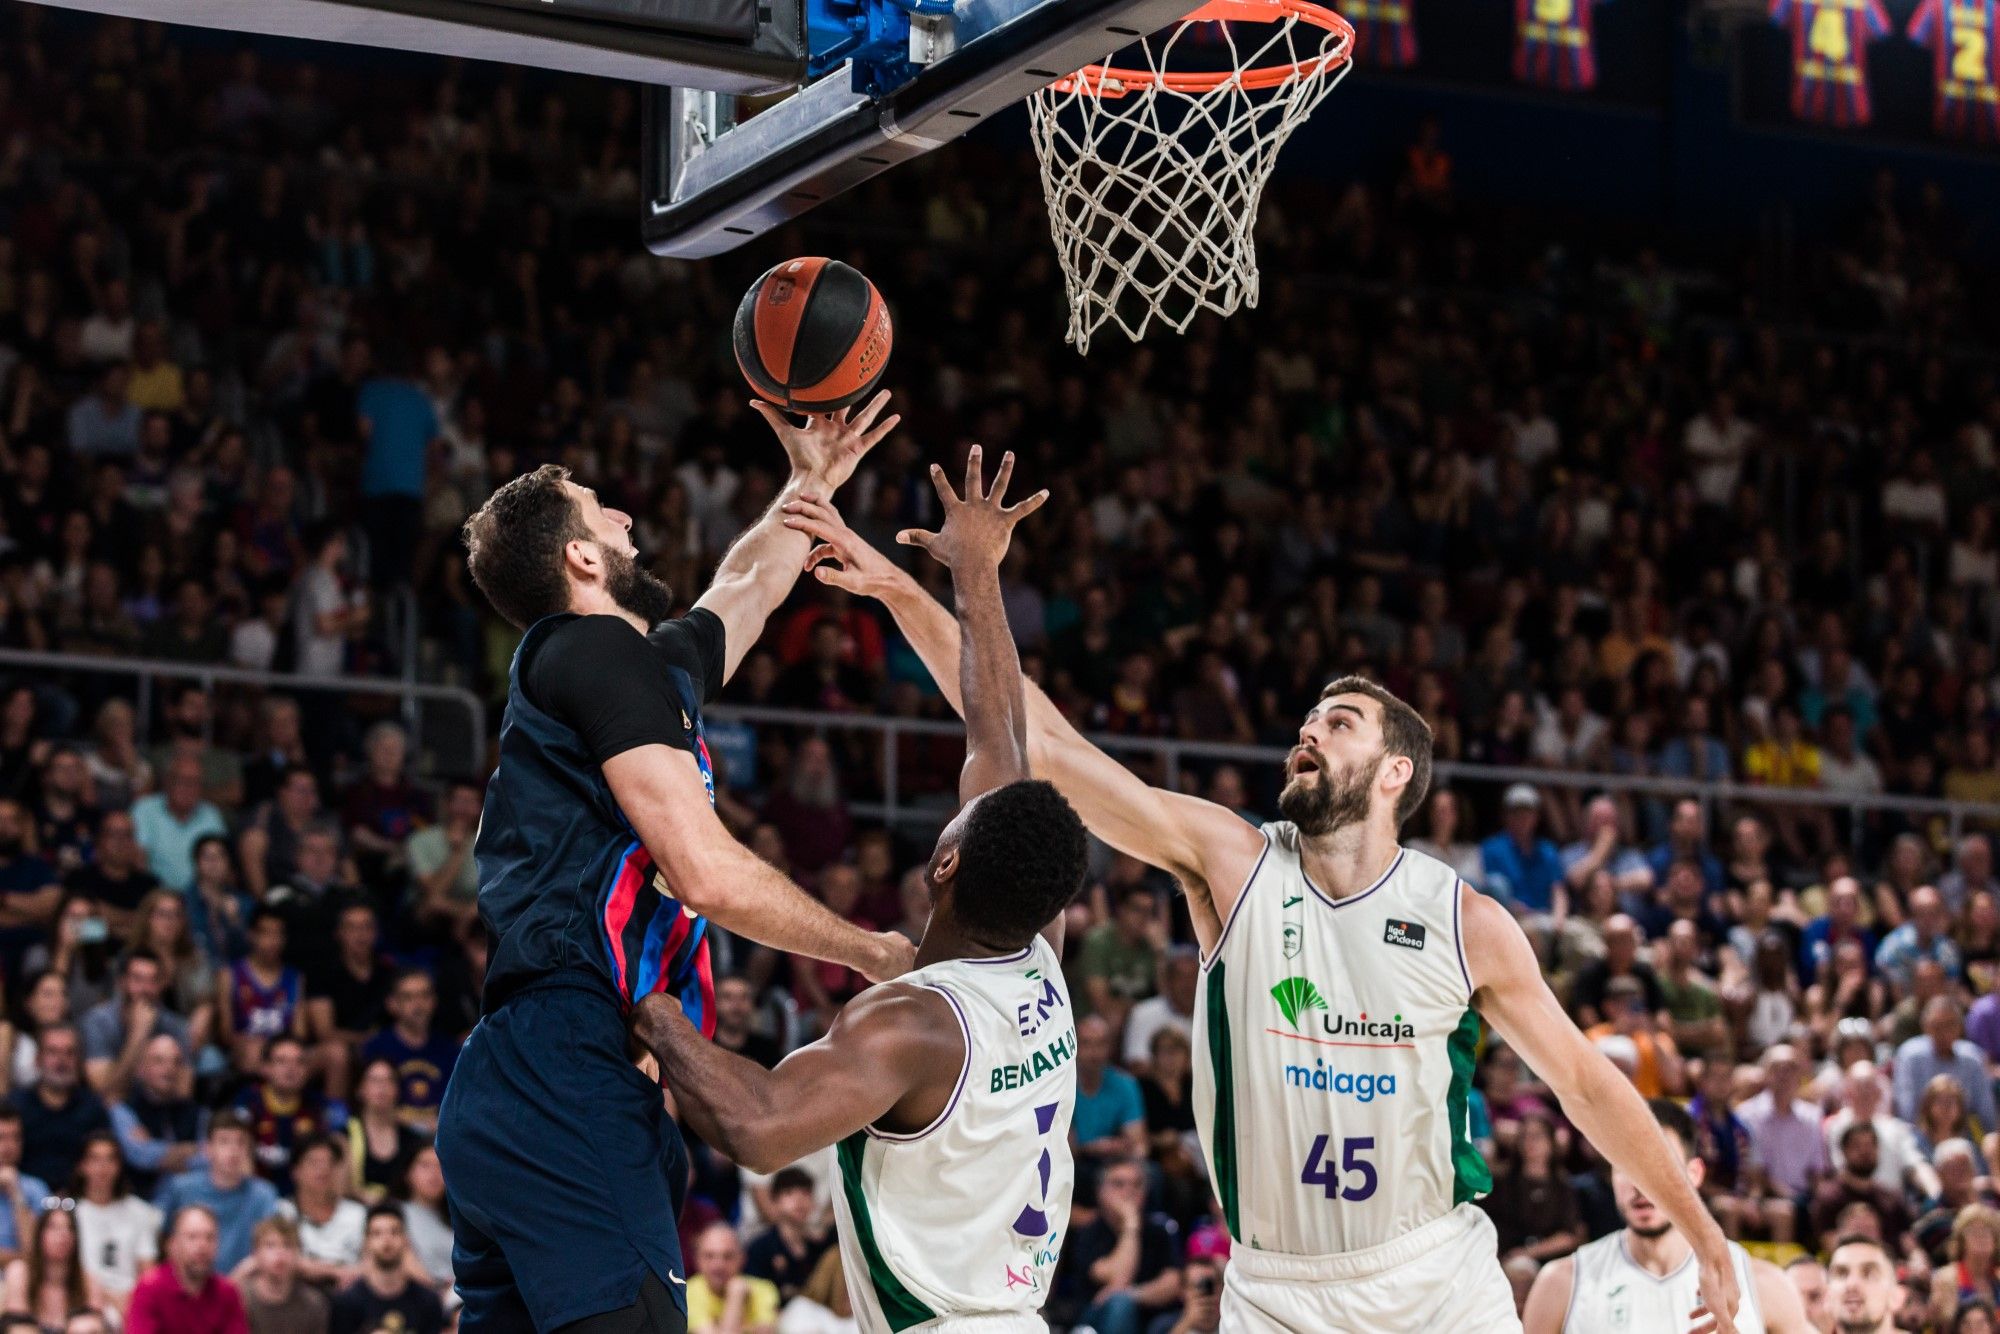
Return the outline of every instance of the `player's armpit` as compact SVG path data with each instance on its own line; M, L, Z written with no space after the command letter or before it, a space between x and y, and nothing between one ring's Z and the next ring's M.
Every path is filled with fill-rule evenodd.
M673 1000L650 996L635 1013L635 1032L660 1063L665 1084L675 1093L680 1110L701 1137L739 1164L767 1175L895 1113L911 1129L921 1129L945 1111L967 1056L963 1034L944 999L927 988L886 983L861 994L842 1011L825 1037L798 1050L770 1071L703 1040Z
M1551 1262L1538 1272L1532 1285L1522 1316L1524 1334L1560 1334L1571 1301L1574 1279L1574 1260L1566 1256Z

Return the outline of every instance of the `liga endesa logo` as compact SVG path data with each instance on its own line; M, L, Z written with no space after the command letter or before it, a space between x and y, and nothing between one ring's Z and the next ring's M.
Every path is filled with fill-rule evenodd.
M1353 1015L1333 1012L1317 986L1303 977L1283 978L1270 992L1291 1032L1273 1027L1265 1030L1273 1035L1332 1046L1387 1048L1405 1048L1413 1045L1416 1030L1400 1013L1372 1018L1366 1010Z

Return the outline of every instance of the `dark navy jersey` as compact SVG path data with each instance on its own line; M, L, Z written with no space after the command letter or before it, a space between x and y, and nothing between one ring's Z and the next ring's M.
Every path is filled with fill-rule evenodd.
M485 992L489 1008L534 980L563 971L602 980L623 1008L654 992L675 995L692 1022L706 1034L713 1032L713 992L705 920L683 908L621 811L601 771L605 760L643 744L665 744L693 753L713 802L714 778L702 732L701 709L722 683L725 633L718 617L699 609L643 635L619 617L560 614L531 625L514 655L500 740L500 762L488 790L476 844L480 917L495 939Z

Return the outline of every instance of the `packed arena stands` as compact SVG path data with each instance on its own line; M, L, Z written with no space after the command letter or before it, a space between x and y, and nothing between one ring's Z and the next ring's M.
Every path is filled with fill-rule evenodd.
M1124 739L1285 747L1329 676L1362 671L1419 706L1447 775L1406 833L1519 914L1578 1021L1645 1093L1693 1100L1713 1207L1730 1233L1783 1260L1874 1230L1901 1256L1911 1329L1999 1299L2000 890L1989 833L1999 827L2000 395L1991 268L1936 189L1883 176L1783 284L1748 249L1677 253L1642 232L1486 209L1451 188L1450 128L1352 186L1281 178L1260 221L1265 293L1256 312L1083 361L1059 343L1061 293L1028 160L979 141L873 183L797 232L703 266L649 258L633 242L635 108L630 90L402 59L363 64L8 5L0 29L0 649L0 952L9 1018L0 1034L0 1242L9 1314L58 1329L70 1303L162 1319L143 1278L166 1213L204 1203L256 1329L438 1329L449 1318L450 1232L427 1130L479 1001L485 957L472 860L488 736L439 741L393 698L326 686L341 674L441 683L498 703L515 635L470 585L457 527L498 481L554 461L635 516L639 550L686 600L783 476L728 353L729 315L745 282L778 255L823 248L870 272L896 307L896 432L839 501L856 530L940 589L941 572L891 537L936 515L918 460L1010 448L1053 500L1021 530L1004 575L1025 668L1085 730ZM1079 1214L1053 1315L1111 1334L1214 1329L1215 1305L1184 1280L1227 1256L1193 1137L1188 1035L1199 961L1170 881L1108 852L1077 908L1068 965L1080 1009ZM884 764L870 718L936 723L952 715L885 615L805 580L723 699L719 809L740 838L853 919L922 931L924 856L955 784L958 742L915 727ZM1617 1226L1601 1164L1510 1050L1488 1042L1475 1106L1505 1263L1523 1293L1537 1265ZM700 1292L841 1314L847 1302L827 1231L826 1162L756 1178L704 1149L683 1231ZM717 936L719 1041L768 1064L819 1030L863 978ZM1261 820L1275 816L1276 761L1195 748L1132 762ZM90 669L135 659L283 675L275 684Z

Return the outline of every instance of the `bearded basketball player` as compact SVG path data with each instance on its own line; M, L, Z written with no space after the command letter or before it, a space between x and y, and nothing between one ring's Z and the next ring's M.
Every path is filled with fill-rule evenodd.
M1612 1180L1616 1204L1626 1227L1547 1264L1536 1277L1524 1314L1525 1334L1680 1334L1698 1303L1692 1251L1685 1238L1628 1177L1614 1169ZM1814 1334L1797 1291L1783 1272L1768 1262L1752 1258L1732 1242L1728 1247L1745 1301L1736 1318L1740 1334ZM1699 1190L1706 1165L1694 1153L1695 1127L1687 1111L1669 1100L1650 1101L1657 1122L1684 1155L1690 1185Z
M1174 875L1184 888L1203 958L1195 1016L1195 1112L1213 1183L1234 1241L1223 1294L1223 1330L1379 1334L1447 1328L1467 1334L1521 1330L1489 1220L1470 1202L1490 1188L1490 1173L1470 1137L1468 1095L1482 1016L1557 1093L1566 1116L1679 1227L1695 1253L1704 1312L1688 1334L1734 1334L1739 1285L1727 1243L1688 1182L1683 1162L1629 1082L1581 1034L1549 989L1527 939L1503 906L1463 885L1445 864L1398 845L1399 828L1423 801L1432 768L1431 732L1415 710L1372 681L1346 676L1326 686L1287 762L1279 821L1254 830L1228 808L1151 786L1086 741L1032 683L1027 688L1031 770L1064 793L1091 831L1115 848ZM953 615L848 528L828 502L799 499L786 504L787 524L818 539L806 562L821 581L881 600L955 705L961 645Z

